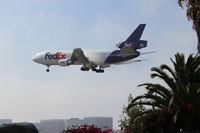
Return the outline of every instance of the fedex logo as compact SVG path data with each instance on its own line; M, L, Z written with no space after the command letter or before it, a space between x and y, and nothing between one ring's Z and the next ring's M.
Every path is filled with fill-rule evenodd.
M137 46L133 43L125 43L125 46L132 46L130 47L135 48Z
M48 60L62 59L66 59L66 54L62 53L63 52L58 52L54 54L52 54L49 52L48 51L45 55L45 60L49 59Z

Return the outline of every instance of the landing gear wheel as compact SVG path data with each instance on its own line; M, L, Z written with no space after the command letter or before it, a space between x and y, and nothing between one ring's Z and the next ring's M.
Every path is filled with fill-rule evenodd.
M50 71L49 66L48 64L47 67L46 72L49 72Z
M97 71L97 69L96 68L92 68L92 71Z
M104 72L103 68L102 70L100 70L101 73L105 73Z
M96 70L96 73L100 73L100 70Z
M104 73L104 70L103 69L99 69L95 71L98 73Z
M96 72L99 73L104 73L103 67L101 66L99 66L99 69L96 69Z
M85 67L83 67L82 66L81 71L89 71L89 68Z

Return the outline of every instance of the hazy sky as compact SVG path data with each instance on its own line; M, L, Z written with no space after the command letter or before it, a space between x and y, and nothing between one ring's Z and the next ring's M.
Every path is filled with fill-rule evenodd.
M196 53L196 35L192 28L192 23L187 21L184 10L179 7L176 0L5 0L7 1L0 0L0 7L0 72L0 119L9 118L16 122L26 121L27 122L38 122L43 119L62 119L74 117L99 116L110 116L114 118L114 127L116 128L121 114L123 105L127 104L127 96L131 93L135 96L144 93L143 88L137 88L137 84L148 82L156 82L150 78L150 68L165 63L170 64L170 58L177 52L182 52L187 55L191 53ZM124 41L140 23L146 23L147 25L142 37L143 40L148 40L148 47L139 51L141 52L158 51L156 54L142 55L137 59L147 59L143 62L126 65L114 66L105 70L105 74L99 74L92 72L84 72L80 71L80 66L59 67L57 66L50 67L51 72L46 74L46 67L35 63L31 59L34 54L41 51L52 50L69 50L75 48L90 49L113 50L118 49L114 46L117 42Z

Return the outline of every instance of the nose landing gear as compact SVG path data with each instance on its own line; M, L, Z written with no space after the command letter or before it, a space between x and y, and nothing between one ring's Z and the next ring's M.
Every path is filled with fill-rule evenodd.
M47 67L46 72L50 72L50 68L49 70L50 65L46 65Z

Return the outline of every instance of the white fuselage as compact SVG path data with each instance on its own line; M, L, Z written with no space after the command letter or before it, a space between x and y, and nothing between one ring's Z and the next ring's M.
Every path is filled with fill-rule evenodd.
M32 59L33 61L38 63L41 64L50 66L51 65L59 65L59 60L66 59L70 59L72 55L72 52L74 51L69 51L65 50L67 51L63 51L43 52L37 53ZM113 51L108 51L92 50L84 50L84 54L87 58L90 61L98 65L107 65L104 63L107 58L112 52ZM82 65L82 63L78 62L76 62L72 65Z

